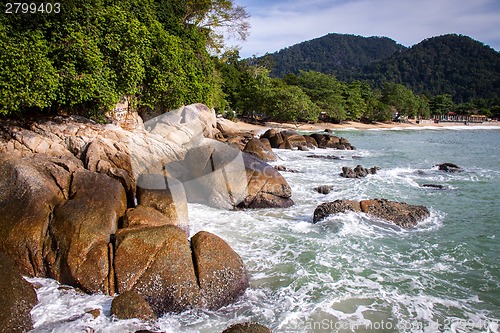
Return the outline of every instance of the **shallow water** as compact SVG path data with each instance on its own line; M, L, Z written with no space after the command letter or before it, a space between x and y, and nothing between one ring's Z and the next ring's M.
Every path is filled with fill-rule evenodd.
M297 169L301 173L282 173L292 187L295 206L289 209L255 210L227 212L191 203L189 207L192 235L200 230L210 231L222 237L241 255L249 271L251 287L237 303L215 312L196 310L177 315L167 315L152 324L134 320L114 320L109 313L111 297L100 295L91 296L78 294L71 290L59 290L57 283L48 279L32 279L44 286L37 291L41 302L32 312L36 332L84 332L93 329L100 332L123 332L147 329L170 332L221 332L231 324L244 321L257 321L278 332L498 332L500 315L500 160L500 129L456 129L390 130L364 131L348 130L335 133L347 138L358 150L352 151L318 150L312 152L276 151L280 160L274 163ZM314 210L320 203L341 199L383 198L428 206L432 216L410 231L392 227L382 221L375 221L363 214L348 213L329 217L317 224L311 224ZM344 179L339 176L342 166L355 167L358 163L366 167L380 166L380 171L363 179ZM433 165L450 161L465 169L460 173L443 173ZM307 159L308 154L338 155L342 160ZM320 185L334 185L334 190L328 195L316 193L313 188ZM101 315L96 318L84 311L101 308ZM443 190L422 187L423 183L443 185Z

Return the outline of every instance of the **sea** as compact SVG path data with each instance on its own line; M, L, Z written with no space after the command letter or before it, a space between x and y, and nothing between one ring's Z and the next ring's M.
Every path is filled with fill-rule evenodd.
M222 237L243 259L250 277L250 287L236 303L216 311L196 310L166 315L153 322L142 322L138 320L117 320L110 315L111 296L102 295L86 295L62 286L50 279L27 279L39 286L37 292L40 303L32 310L33 332L129 332L144 329L160 332L219 333L232 324L249 321L261 323L276 332L500 332L500 128L488 126L457 126L453 127L398 128L373 130L334 130L334 134L348 139L358 149L351 151L321 149L310 151L275 150L279 160L270 164L296 169L298 173L281 172L292 188L295 204L292 208L227 211L196 204L189 204L189 217L192 235L203 229ZM314 210L319 204L340 199L360 200L384 198L428 207L432 215L413 229L401 229L361 213L346 213L328 217L316 224L312 223ZM367 168L379 166L379 172L361 179L345 179L339 176L343 166L354 167L360 164ZM435 165L446 162L457 164L463 172L447 173L439 170ZM333 185L333 190L328 194L320 194L313 189L321 185ZM336 159L307 158L310 154L340 157ZM441 189L422 185L441 185ZM90 314L91 310L97 310L97 316Z

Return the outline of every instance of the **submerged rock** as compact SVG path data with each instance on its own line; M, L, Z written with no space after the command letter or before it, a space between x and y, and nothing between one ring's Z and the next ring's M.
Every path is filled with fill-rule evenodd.
M369 174L376 174L376 172L381 169L378 167L373 167L369 169L365 168L360 165L358 165L353 169L349 167L343 167L341 172L340 175L341 176L345 178L361 178L365 177Z
M338 156L332 155L318 155L312 154L314 155L308 155L307 158L325 159L330 160L338 160L342 159Z
M455 172L461 172L462 170L460 167L455 164L451 163L445 163L437 165L439 170L452 173Z
M332 185L324 185L314 188L314 190L321 194L329 194L334 188L334 186Z
M278 166L274 166L274 170L275 169L281 172L300 173L299 172L299 171L295 169L290 169L285 166L281 165L276 165Z
M401 227L408 228L415 227L420 222L430 216L429 210L424 206L414 205L382 199L375 199L371 200L356 201L342 200L337 200L333 202L324 203L318 206L314 213L313 222L315 223L328 216L329 215L351 211L358 212L363 212L370 216L383 219Z
M248 322L244 323L239 323L231 326L222 332L223 333L272 333L272 331L268 328L260 324L251 322Z
M441 190L446 188L445 187L444 185L434 184L423 184L422 187L437 189Z

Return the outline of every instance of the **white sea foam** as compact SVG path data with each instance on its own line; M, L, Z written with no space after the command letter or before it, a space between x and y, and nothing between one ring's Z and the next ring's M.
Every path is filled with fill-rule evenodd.
M309 332L338 332L335 328L293 329L302 324L312 324L326 320L334 324L361 324L359 332L370 332L366 325L386 321L404 328L385 331L416 332L437 332L446 319L488 321L489 332L499 331L493 320L499 313L494 301L486 299L488 293L494 294L500 283L492 261L493 253L477 253L475 247L494 248L496 223L491 222L481 238L485 245L476 245L472 229L478 222L455 212L462 205L471 210L470 200L482 195L483 184L498 183L500 171L491 165L476 166L473 160L463 163L464 173L444 173L431 166L452 155L435 154L431 149L442 142L440 135L447 135L447 142L455 142L454 133L437 128L431 136L404 146L397 139L413 140L413 134L398 130L389 134L398 144L389 144L387 133L352 131L355 140L377 140L370 149L363 148L357 151L316 150L308 152L276 150L280 160L271 164L284 164L287 168L298 169L300 173L282 173L291 186L296 205L287 209L232 211L220 210L197 204L188 204L191 235L203 229L224 238L242 258L249 271L251 288L236 303L217 311L200 310L166 315L152 323L117 320L110 316L111 297L100 295L89 296L62 289L52 279L30 279L43 286L37 291L41 303L33 311L36 332L53 332L82 331L117 332L150 329L154 331L201 333L222 332L228 325L245 321L256 321L268 326L276 333ZM385 221L374 219L365 214L352 212L330 216L316 224L312 224L313 212L320 203L341 199L360 199L383 198L424 205L430 208L430 216L412 229L396 228ZM359 163L367 167L378 165L384 166L377 174L361 179L345 179L338 176L342 166L356 166L353 156L364 157ZM399 152L414 145L425 145L425 154L434 153L428 160L420 160L423 155L409 158ZM343 161L306 158L309 154L345 156ZM313 188L321 185L333 185L333 191L326 195L315 192ZM422 184L438 184L446 186L444 191L422 188ZM405 329L402 324L425 324L421 329ZM86 310L101 309L101 315L94 319ZM492 197L478 198L480 207L487 205ZM467 332L475 330L455 327L455 332ZM482 214L495 219L495 211ZM479 187L471 195L472 185ZM475 331L488 331L483 327Z

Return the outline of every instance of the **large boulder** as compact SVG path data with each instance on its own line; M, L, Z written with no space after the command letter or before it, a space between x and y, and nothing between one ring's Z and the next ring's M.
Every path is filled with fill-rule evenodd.
M123 142L118 142L112 139L98 137L89 144L84 156L85 168L91 171L105 174L120 181L127 193L129 201L132 205L135 194L135 180L127 145Z
M277 159L276 155L273 152L270 145L268 146L262 141L258 139L254 138L248 142L243 150L243 151L260 159L264 161L276 161Z
M240 208L287 208L293 205L291 188L283 177L278 171L268 164L260 161L251 155L243 154L243 158L246 172L247 186L247 191L248 195L237 205Z
M236 134L239 132L239 128L237 124L234 122L230 120L223 118L217 118L216 123L217 128L223 135L227 136Z
M172 163L167 166L168 173L183 182L189 201L202 203L221 208L231 209L236 207L249 208L290 207L293 203L291 196L291 189L279 172L266 163L257 158L233 148L223 143L212 141L206 141L205 144L191 149L182 163Z
M358 201L344 200L336 200L332 202L328 202L321 204L315 209L313 217L313 222L316 223L330 215L334 215L336 214L348 212L348 211L361 212L360 204Z
M383 219L396 225L401 227L408 228L415 227L418 223L430 216L429 210L424 206L414 205L382 199L375 199L373 200L352 201L346 200L337 200L333 202L324 203L318 206L314 212L313 222L315 223L328 216L333 214L344 213L350 211L366 213L368 215L377 218Z
M187 199L183 184L175 178L161 175L150 174L146 175L141 175L138 180L137 189L137 200L139 205L152 208L164 215L171 225L176 225L189 233L188 214Z
M203 298L204 307L211 309L217 309L232 303L245 292L249 285L247 272L240 256L223 240L217 236L207 232L202 231L193 236L191 240L192 247L195 266L195 270L198 275L198 280Z
M16 263L6 255L0 252L0 270L2 274L0 281L0 332L19 333L23 333L33 329L30 312L38 302L36 293L32 285L23 279L21 271Z
M328 134L320 133L314 133L309 136L314 139L317 143L319 148L331 148L343 150L355 150L355 146L354 148L347 139Z
M78 287L87 293L102 292L108 294L113 294L114 278L109 274L112 269L112 250L110 244L110 238L118 228L118 220L124 215L127 205L125 190L118 181L105 175L84 170L74 172L70 189L70 200L56 207L54 211L54 217L48 228L51 243L50 249L46 251L45 258L49 276L65 284Z
M291 149L303 147L307 147L308 144L304 136L300 135L295 132L287 131L283 132L282 133L283 139L283 143L280 144L279 148L286 149Z
M135 291L144 298L158 316L168 312L180 312L201 306L201 296L195 272L190 245L184 231L176 226L167 226L127 229L120 229L116 234L116 248L114 262L117 292Z
M69 198L69 189L71 181L71 171L81 168L81 163L74 158L57 158L41 154L31 155L20 158L10 154L0 154L0 215L0 250L15 258L16 263L24 275L33 276L46 276L45 265L43 261L44 245L49 225L53 217L53 209Z
M177 225L177 221L169 218L157 210L151 207L139 205L134 208L131 208L127 210L123 219L123 228L148 227L162 226L167 225Z
M115 316L120 319L133 319L135 318L143 320L153 320L157 319L157 317L149 305L144 299L141 295L134 291L126 291L113 299L111 306L111 314Z

